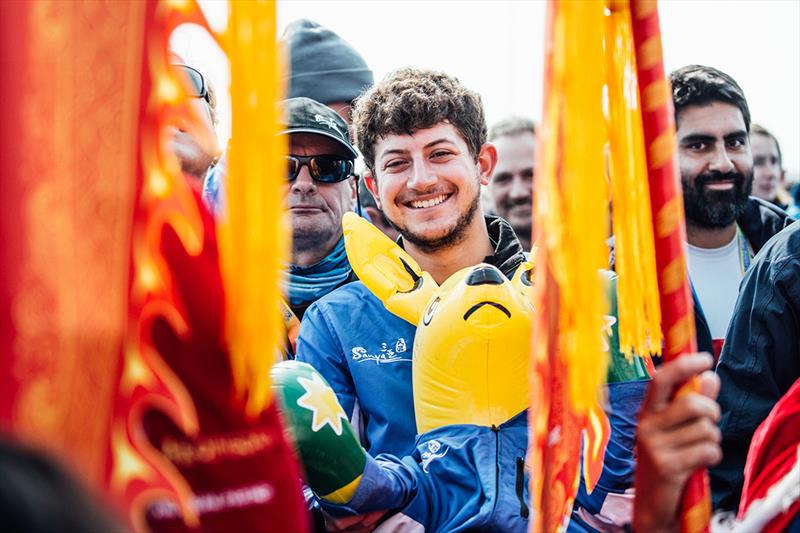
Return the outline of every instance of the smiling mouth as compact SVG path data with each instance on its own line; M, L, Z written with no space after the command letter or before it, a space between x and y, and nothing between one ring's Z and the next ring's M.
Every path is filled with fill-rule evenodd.
M474 305L464 314L463 318L465 321L469 319L469 317L477 311L483 306L488 305L497 309L504 313L508 318L511 318L511 314L509 310L504 306L498 303L489 301L483 301Z
M729 189L734 187L736 183L735 180L726 180L724 181L719 181L709 182L705 184L706 187L713 190L724 190Z
M413 209L422 209L427 208L434 207L446 201L452 194L442 194L426 200L416 200L405 203Z

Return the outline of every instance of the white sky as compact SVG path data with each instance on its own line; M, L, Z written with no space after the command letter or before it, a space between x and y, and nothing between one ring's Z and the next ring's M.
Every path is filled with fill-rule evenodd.
M278 0L279 36L290 21L307 17L337 32L362 54L378 80L397 67L409 65L443 70L458 77L466 86L481 93L490 124L510 114L530 115L538 120L541 114L541 88L543 61L545 2L541 0L371 0ZM772 131L781 143L785 167L796 177L800 168L800 0L662 0L659 5L666 72L691 63L711 65L732 75L745 91L753 119ZM223 54L201 29L187 26L177 29L171 45L191 64L202 70L223 93L228 84L227 64ZM213 28L224 28L227 2L216 0L199 0ZM230 131L229 101L221 97L219 135L226 140Z

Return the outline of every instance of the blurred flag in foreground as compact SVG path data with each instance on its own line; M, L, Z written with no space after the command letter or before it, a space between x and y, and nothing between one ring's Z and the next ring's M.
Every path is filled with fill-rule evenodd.
M532 347L532 371L531 434L529 448L534 514L530 531L557 531L567 522L579 482L582 433L585 450L597 450L596 441L604 436L598 430L599 386L604 382L607 362L596 332L602 331L608 303L598 271L608 266L608 249L605 244L613 225L618 280L619 348L630 357L661 353L670 358L692 350L694 335L683 248L684 233L680 190L675 172L671 99L664 75L655 1L607 0L593 3L550 0L548 8L543 110L535 198L535 224L538 248L534 305L537 310ZM708 523L706 490L693 488L682 521L685 531L700 531ZM598 465L591 464L603 455L594 453L584 468L587 488L592 488Z
M283 251L280 208L275 202L282 148L275 139L279 95L274 2L232 3L228 30L217 37L232 62L235 158L247 159L260 174L239 174L231 190L249 198L250 208L226 227L238 239L234 247L223 237L218 250L215 224L172 153L167 125L198 120L186 99L185 83L169 66L167 47L172 29L186 21L209 29L195 1L114 2L37 0L2 4L0 50L5 68L0 89L8 108L0 138L4 155L0 268L0 422L3 431L49 450L74 469L95 492L114 504L122 518L135 530L177 531L196 526L203 530L306 531L306 518L299 485L299 472L270 401L267 369L282 335L278 305L278 270ZM224 266L259 265L259 284L253 285L252 268L235 276ZM262 323L242 315L258 308Z

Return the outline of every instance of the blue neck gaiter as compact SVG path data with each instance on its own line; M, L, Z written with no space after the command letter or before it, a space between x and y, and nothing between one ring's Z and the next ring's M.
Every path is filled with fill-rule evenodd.
M326 257L316 264L306 267L302 267L294 265L289 265L287 281L290 304L294 306L317 300L343 283L350 276L351 268L346 254L343 237L341 238L333 249Z

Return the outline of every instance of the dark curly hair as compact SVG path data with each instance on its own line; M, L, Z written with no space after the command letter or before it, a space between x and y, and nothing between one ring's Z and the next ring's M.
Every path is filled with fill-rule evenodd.
M749 108L742 89L731 76L712 67L697 65L689 65L672 72L669 77L671 81L676 128L678 123L678 116L681 110L688 106L704 106L716 102L724 102L738 107L741 112L748 132L750 128L751 118Z
M481 98L477 93L466 88L455 78L444 73L430 70L411 68L402 68L391 73L357 99L353 116L353 128L357 145L363 155L368 168L374 171L375 145L379 139L391 134L411 135L417 131L429 128L444 122L452 124L467 142L470 153L476 161L481 148L487 138L487 128Z

